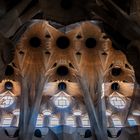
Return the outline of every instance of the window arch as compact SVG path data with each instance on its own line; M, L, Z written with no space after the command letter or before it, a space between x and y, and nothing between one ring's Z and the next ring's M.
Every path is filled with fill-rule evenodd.
M36 123L36 127L43 127L43 125L44 117L42 115L38 115Z
M14 116L15 124L16 127L18 127L19 123L20 110L21 109L14 109L16 110L12 110L14 111L12 112Z
M2 122L1 123L2 127L10 127L12 122L13 116L11 114L7 114L2 117Z
M136 126L137 124L136 120L132 117L129 117L128 120L129 125L132 126Z
M73 127L76 126L75 118L72 116L68 116L66 119L66 125L73 126Z
M140 110L133 110L132 114L136 116L140 116Z
M58 126L59 124L59 118L56 116L51 116L50 119L50 126L54 127L52 126Z
M88 115L84 115L86 116L82 117L82 119L81 119L83 127L90 127L90 121Z
M122 127L122 123L119 117L115 116L112 118L112 120L115 128L116 127Z

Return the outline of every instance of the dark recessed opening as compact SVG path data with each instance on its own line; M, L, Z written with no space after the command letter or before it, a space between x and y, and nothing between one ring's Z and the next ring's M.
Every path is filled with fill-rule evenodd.
M111 133L108 129L107 132L108 137L113 138Z
M70 63L69 62L69 67L73 68L74 70L74 66Z
M61 76L66 76L69 72L68 68L65 66L61 66L57 68L57 74Z
M5 83L5 89L7 90L11 90L13 88L13 84L12 83L8 81L8 82Z
M121 68L113 68L112 71L112 75L115 76L119 76L121 74L122 70Z
M104 35L103 38L104 39L108 39L110 37L108 35Z
M83 37L81 35L77 35L76 37L77 39L81 39Z
M34 136L40 138L42 137L42 133L41 133L40 129L36 129L34 133Z
M32 37L29 41L29 42L32 47L36 48L40 47L41 43L41 39L37 37Z
M55 64L51 67L53 68L57 66L57 63L53 63Z
M48 38L52 37L48 34L44 37Z
M24 55L24 52L23 51L19 51L19 54Z
M107 53L105 52L103 52L102 55L107 55Z
M70 42L69 38L66 37L66 36L62 36L58 38L56 42L56 44L60 49L64 49L68 48L69 44L70 46Z
M94 38L88 38L85 43L86 47L89 48L94 48L96 45L96 39Z
M62 9L66 10L70 10L72 8L73 4L72 0L61 0L61 3L60 4Z
M92 133L90 129L87 129L85 132L84 138L88 138L92 137Z
M61 90L65 90L66 88L66 83L62 82L61 81L58 85L58 89Z
M111 85L111 89L114 90L119 90L119 84L116 82L115 82Z
M14 70L12 66L8 65L5 71L5 75L8 76L10 76L14 74Z

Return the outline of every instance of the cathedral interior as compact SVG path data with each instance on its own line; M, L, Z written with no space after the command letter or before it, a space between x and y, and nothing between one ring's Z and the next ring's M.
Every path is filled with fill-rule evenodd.
M140 140L140 47L140 0L0 0L0 139L3 140Z

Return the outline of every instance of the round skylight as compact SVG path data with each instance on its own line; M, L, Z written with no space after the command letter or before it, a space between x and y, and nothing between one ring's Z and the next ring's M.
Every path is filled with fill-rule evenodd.
M126 104L126 102L124 98L122 96L122 98L118 96L113 96L109 97L109 100L111 104L112 105L116 108L121 109L125 108Z

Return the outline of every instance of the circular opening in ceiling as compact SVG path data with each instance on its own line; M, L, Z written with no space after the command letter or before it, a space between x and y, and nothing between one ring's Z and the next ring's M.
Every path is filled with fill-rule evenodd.
M69 72L68 68L65 66L59 66L57 69L57 74L61 76L66 76Z
M116 82L112 84L111 87L112 90L119 90L119 84Z
M61 90L65 90L66 88L66 83L62 82L61 81L58 85L58 89Z
M8 81L8 82L5 83L5 89L10 90L13 88L13 84L12 83Z
M72 0L61 0L60 4L62 9L66 10L70 10L72 8L73 4Z
M66 37L66 36L62 36L58 38L56 42L57 47L61 49L65 49L68 48L69 44L70 46L70 42L69 38Z
M112 73L113 76L119 76L121 74L122 70L121 68L113 68L111 73Z
M89 48L94 48L96 45L96 39L94 38L87 38L86 42L85 43L86 47Z
M29 42L32 47L36 48L40 47L41 43L41 39L37 37L32 37L29 41Z
M14 70L12 66L8 65L5 71L5 75L8 76L10 76L14 74Z

